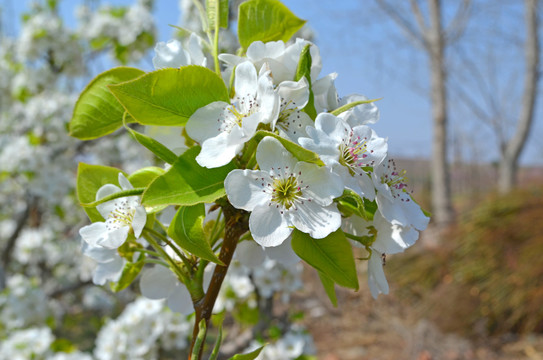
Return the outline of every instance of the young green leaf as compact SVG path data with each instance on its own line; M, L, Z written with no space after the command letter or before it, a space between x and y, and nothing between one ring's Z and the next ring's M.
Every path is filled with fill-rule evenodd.
M120 173L127 174L116 168L98 165L91 165L83 163L80 163L78 168L76 189L79 202L83 204L95 202L96 198L96 194L99 188L107 184L118 184L118 174ZM84 210L87 214L92 222L101 221L105 220L94 207L85 207Z
M111 133L121 127L123 123L124 108L122 106L106 87L112 85L132 80L144 74L143 70L127 67L117 67L102 73L92 80L83 91L75 105L73 115L69 125L69 131L70 135L82 140L91 140Z
M281 40L286 42L305 24L305 20L302 20L295 16L287 7L277 0L250 0L243 3L239 6L238 23L238 35L241 46L246 49L252 42L257 41L267 42Z
M229 102L228 91L221 77L212 71L202 66L190 65L178 69L168 68L151 72L137 79L108 87L111 91L132 117L138 122L145 125L184 125L192 114L198 109L215 101Z
M334 307L337 307L337 299L334 282L326 275L323 273L319 271L318 274L326 293Z
M327 276L336 283L342 286L358 290L359 287L354 258L351 245L343 233L340 229L335 232L322 239L313 239L309 235L298 230L294 230L292 237L292 247L296 254L310 265Z
M193 205L206 202L211 202L225 195L224 180L230 171L236 167L232 164L228 164L222 167L209 169L200 166L195 159L200 151L200 147L196 146L183 153L165 174L158 177L151 183L143 195L142 202L144 206L171 205L180 205L184 206Z
M359 105L366 104L381 100L381 98L377 99L375 99L365 100L355 101L344 105L332 111L330 111L330 113L336 116L354 107Z
M130 128L125 124L125 127L134 139L149 150L156 156L163 161L169 164L173 164L177 159L177 155L161 143L158 141L144 134L138 132Z
M138 170L131 174L127 178L134 187L135 188L147 187L156 177L162 175L166 172L163 168L153 166L149 167L145 167Z
M172 221L168 229L168 234L182 249L186 250L192 254L204 259L211 261L220 265L224 265L216 256L207 240L203 227L203 223L205 216L205 208L203 203L192 206L181 207L177 212Z
M314 163L320 166L324 166L324 164L317 154L311 151L306 149L295 143L272 132L261 130L255 134L254 138L258 141L262 140L264 137L269 136L273 137L280 141L283 146L295 157L299 160L311 163Z
M208 28L212 31L215 27L216 19L219 19L219 26L223 28L228 28L228 19L229 15L228 0L206 0L206 10L208 21Z
M304 108L303 111L307 113L314 121L317 115L314 103L314 94L312 88L311 70L312 62L310 51L311 44L307 44L301 52L299 61L295 77L295 82L306 76L309 86L309 97L308 102Z
M235 355L229 359L227 360L253 360L257 358L263 349L265 347L263 346L249 353L245 354L239 354Z

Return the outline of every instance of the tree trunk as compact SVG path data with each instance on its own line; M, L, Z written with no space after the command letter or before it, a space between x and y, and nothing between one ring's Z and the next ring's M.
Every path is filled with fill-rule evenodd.
M515 133L512 138L508 141L502 154L499 166L498 181L498 188L500 193L506 193L511 191L516 184L517 180L518 160L522 151L525 146L527 137L530 131L533 121L535 110L535 101L537 93L539 77L539 48L538 25L538 0L525 0L525 16L526 30L525 53L525 60L526 64L524 78L524 87L522 101L522 106Z
M446 76L444 60L444 52L445 44L441 18L441 7L440 0L429 0L430 26L427 31L428 49L431 68L431 95L432 105L433 127L432 162L432 204L435 222L438 226L447 224L453 221L454 215L451 202L450 175L447 152L447 109Z

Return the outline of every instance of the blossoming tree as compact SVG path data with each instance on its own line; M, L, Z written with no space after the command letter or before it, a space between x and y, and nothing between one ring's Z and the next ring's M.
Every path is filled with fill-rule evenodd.
M69 128L71 135L82 140L98 139L124 127L134 140L158 159L160 166L146 166L130 173L115 167L80 163L77 178L77 195L92 223L79 231L84 241L83 253L99 262L93 279L98 285L110 281L115 290L126 288L140 276L140 290L149 299L165 299L172 310L185 314L195 313L189 359L202 359L211 316L221 306L220 295L224 280L234 270L233 258L257 271L264 258L276 259L274 266L294 264L301 258L316 270L331 301L336 305L335 284L356 290L359 286L353 246L365 248L368 265L368 283L373 296L389 291L383 268L385 255L400 252L414 244L429 220L408 192L404 173L397 170L387 154L387 141L370 128L380 117L374 101L356 94L340 98L334 85L335 73L319 78L322 65L318 48L307 40L290 38L305 24L277 0L250 0L240 5L237 34L241 47L237 54L219 54L219 28L228 26L228 0L209 0L200 10L206 39L192 34L184 45L176 40L157 44L153 61L156 71L146 72L130 67L117 67L98 75L84 90L77 101ZM218 356L221 340L220 331L215 344L209 351L211 360ZM149 129L157 126L165 129L166 137L153 136ZM261 347L249 354L233 358L254 359L263 351Z

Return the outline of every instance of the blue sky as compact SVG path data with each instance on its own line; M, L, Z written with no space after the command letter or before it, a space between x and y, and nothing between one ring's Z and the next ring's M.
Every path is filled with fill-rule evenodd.
M335 84L340 96L356 93L364 94L370 98L384 98L378 102L381 113L381 120L374 128L380 136L388 137L390 153L394 156L428 158L431 154L431 116L428 98L428 78L427 63L423 54L413 50L397 28L376 11L371 1L344 0L340 1L282 0L297 16L308 21L309 26L315 31L317 44L320 48L323 65L322 76L335 71L339 74ZM459 137L461 149L467 161L475 161L475 152L485 161L497 160L496 144L487 126L472 119L472 115L461 108L454 99L448 104L451 112L450 126ZM172 36L172 29L168 24L177 24L180 16L177 0L155 0L155 11L159 33L158 41L166 41ZM521 159L524 164L543 164L543 130L541 105L537 109L536 125ZM74 5L81 2L63 0L61 4L61 12L69 25L74 22ZM522 7L518 7L516 17L506 15L504 34L514 27L522 29ZM28 3L18 0L0 0L4 9L11 7L14 13L20 13ZM132 0L114 0L112 4L131 4ZM16 30L16 24L12 22L10 27ZM478 26L486 26L484 22L479 22Z

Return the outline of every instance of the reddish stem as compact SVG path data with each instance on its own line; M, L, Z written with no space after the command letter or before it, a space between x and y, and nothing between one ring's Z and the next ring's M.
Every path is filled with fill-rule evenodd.
M200 351L199 359L191 359L191 355L199 330L199 324L201 319L205 319L206 327L209 328L209 321L211 317L213 308L234 253L239 239L244 233L248 231L248 213L242 210L236 209L228 202L224 201L221 205L225 219L225 231L224 238L220 253L219 258L226 266L216 265L208 290L204 297L194 303L195 313L195 322L189 355L189 360L200 360L203 352L204 351Z

